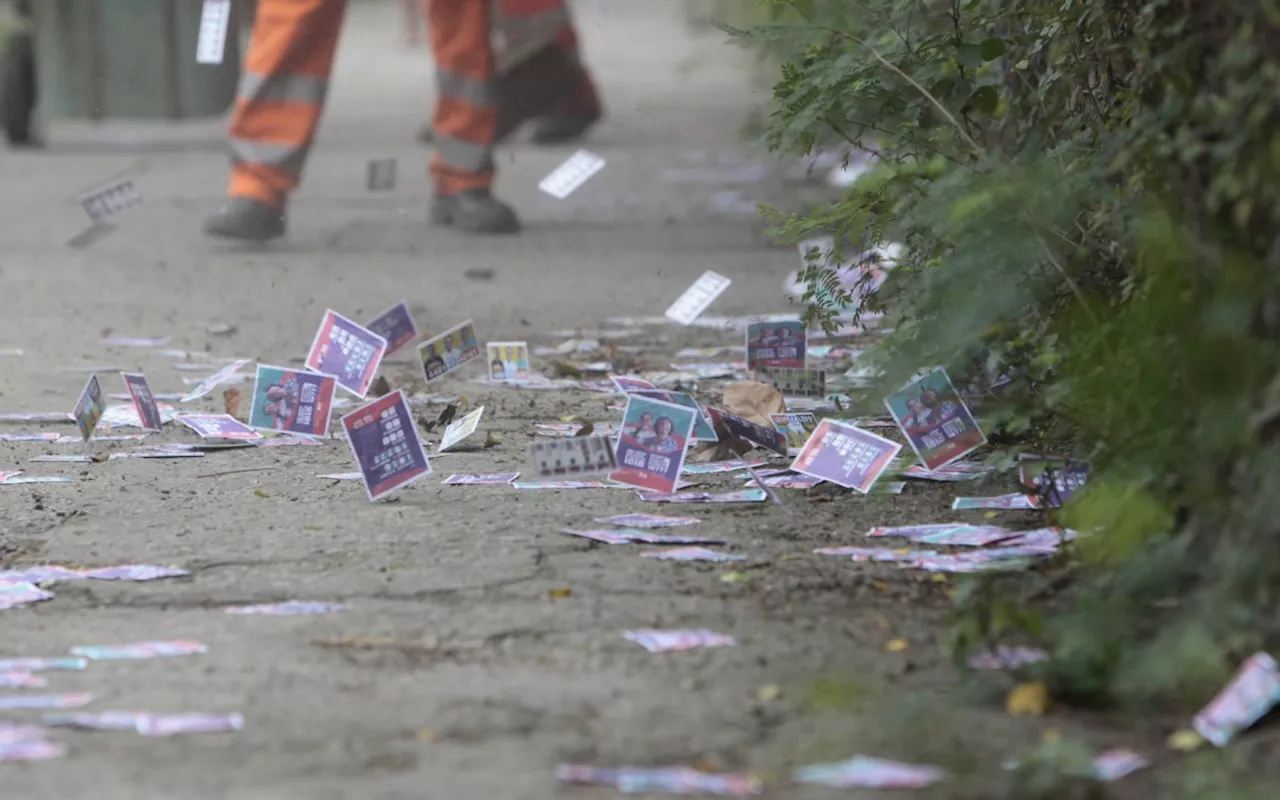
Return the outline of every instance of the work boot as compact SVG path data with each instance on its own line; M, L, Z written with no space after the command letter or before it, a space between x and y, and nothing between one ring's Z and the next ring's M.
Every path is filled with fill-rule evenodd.
M511 207L497 200L485 189L473 189L449 195L436 193L430 212L431 221L438 225L451 225L463 231L481 234L507 234L519 232L520 226L517 218Z
M588 114L554 114L546 116L537 122L531 139L535 144L544 145L560 144L578 140L594 125L601 119L602 113L597 109Z
M218 213L206 219L203 231L209 236L246 241L264 242L283 236L285 232L285 209L274 207L254 199L242 197L230 197Z

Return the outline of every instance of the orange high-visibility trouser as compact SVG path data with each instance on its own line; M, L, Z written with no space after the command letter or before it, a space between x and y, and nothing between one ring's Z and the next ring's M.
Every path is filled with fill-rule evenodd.
M347 0L260 0L229 130L233 166L228 195L255 199L276 207L283 206L287 193L297 185L321 116ZM487 189L493 182L492 150L496 129L494 54L490 36L491 9L488 0L428 0L431 45L437 64L438 96L434 124L437 148L430 167L438 193L451 194L470 189ZM559 21L558 43L576 59L576 38L563 0L494 0L505 24L513 33ZM595 90L583 69L577 85L564 98L562 112L588 112L596 107Z
M347 0L260 0L229 129L229 141L233 165L228 195L255 199L281 208L287 195L298 183L321 116ZM485 99L492 95L493 55L490 40L488 3L481 0L430 0L432 43L437 58L449 71L440 84L455 86L461 91L439 95L436 117L447 122L441 129L448 137L440 143L432 167L437 191L448 194L470 188L487 188L493 181L491 150L497 113ZM474 82L470 87L458 78Z

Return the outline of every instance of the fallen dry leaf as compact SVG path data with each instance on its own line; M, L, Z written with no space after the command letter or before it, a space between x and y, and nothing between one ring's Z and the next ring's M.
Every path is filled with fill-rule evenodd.
M550 363L554 377L561 378L581 378L583 375L582 369L574 363L567 361L552 359Z
M392 389L385 376L379 375L370 387L369 392L373 397L382 397L391 393Z
M771 702L778 699L782 693L781 687L771 684L760 686L757 692L757 696L760 701L765 702Z
M1022 683L1012 689L1006 697L1006 712L1012 716L1042 716L1047 710L1050 704L1050 699L1047 687L1043 682Z
M1188 752L1196 750L1204 744L1205 740L1196 731L1189 729L1185 729L1176 731L1170 735L1167 741L1167 746L1171 749L1181 752Z
M773 385L751 381L732 383L725 387L723 394L723 408L730 413L771 429L772 424L769 414L785 413L785 404L782 396Z
M270 497L264 490L260 489L254 489L254 495L261 498L265 498Z
M885 648L886 652L901 652L907 650L909 646L908 640L901 638L897 638L886 643Z
M739 583L744 583L750 581L750 576L741 572L728 572L719 576L719 580L724 583L732 584Z
M556 599L569 598L572 594L572 589L567 587L559 588L549 590L548 594L551 598Z
M224 408L224 413L237 418L242 396L240 390L235 388L228 388L223 392Z
M582 424L582 427L574 433L574 437L584 437L592 435L594 428L594 423L589 421Z
M485 440L483 444L483 448L486 449L493 447L501 443L502 439L501 435L488 430Z

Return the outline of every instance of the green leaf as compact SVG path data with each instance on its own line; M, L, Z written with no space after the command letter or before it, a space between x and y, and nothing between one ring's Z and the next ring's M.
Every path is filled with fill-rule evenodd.
M999 103L998 93L995 86L988 85L980 87L971 94L969 100L969 104L974 109L989 116L994 115Z
M1002 57L1006 51L1006 46L1002 39L993 37L986 40L981 43L980 48L981 58L985 61L991 61Z

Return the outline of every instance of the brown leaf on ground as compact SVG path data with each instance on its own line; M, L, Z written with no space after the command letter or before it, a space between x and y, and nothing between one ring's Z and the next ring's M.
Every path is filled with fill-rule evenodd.
M574 437L583 437L592 435L594 428L594 423L589 421L583 423L581 428L574 433Z
M731 383L725 387L723 394L723 407L727 412L768 428L773 428L769 414L785 413L785 405L782 395L772 385L750 381Z
M374 397L382 397L391 393L392 389L385 376L378 376L371 386L369 392Z
M239 389L233 388L228 388L223 392L224 408L224 412L233 417L238 417L238 414L242 395Z

